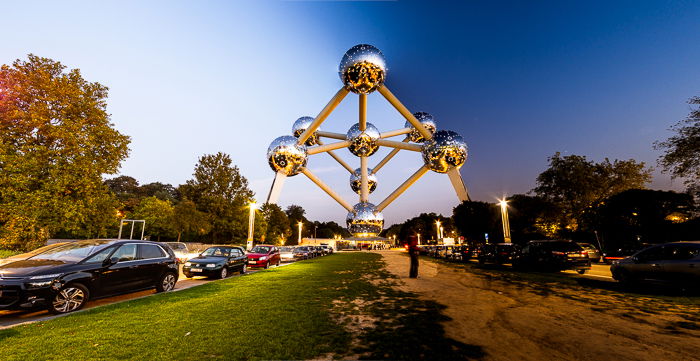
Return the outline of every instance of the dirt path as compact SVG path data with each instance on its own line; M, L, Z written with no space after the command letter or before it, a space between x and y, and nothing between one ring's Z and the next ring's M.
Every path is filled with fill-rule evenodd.
M693 305L678 305L639 298L629 299L623 294L574 287L561 289L524 282L516 283L492 278L428 260L421 260L419 279L408 279L409 260L405 253L383 250L382 255L388 271L399 277L400 290L418 293L423 298L432 300L447 306L444 314L452 319L443 323L447 336L463 343L482 346L487 360L698 360L700 347L700 307Z

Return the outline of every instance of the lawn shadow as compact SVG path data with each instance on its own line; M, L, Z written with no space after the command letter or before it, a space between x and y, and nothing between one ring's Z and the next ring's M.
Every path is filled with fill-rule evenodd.
M10 328L6 329L0 330L0 342L2 342L6 339L17 335L18 333L18 331L12 328Z

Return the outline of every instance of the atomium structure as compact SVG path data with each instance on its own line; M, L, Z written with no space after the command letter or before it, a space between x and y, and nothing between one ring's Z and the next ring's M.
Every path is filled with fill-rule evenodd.
M381 51L372 45L361 44L353 47L344 54L339 66L339 75L344 85L315 118L307 116L297 118L292 127L292 134L279 137L272 142L267 151L268 163L276 175L267 199L267 203L276 203L286 177L302 173L348 211L346 219L348 231L356 237L374 237L382 231L384 222L382 211L428 171L447 173L460 201L469 200L469 196L459 171L467 159L467 147L463 138L457 133L447 130L438 130L436 122L431 114L424 112L411 113L389 90L384 84L387 74L386 61ZM421 152L424 164L385 199L376 205L369 202L369 196L377 187L377 172L401 150ZM352 205L346 201L307 168L308 156L326 152L350 173L349 184L359 196L359 203ZM379 92L406 120L404 128L383 132L367 121L367 95L375 91ZM320 125L351 91L359 96L359 120L344 133L329 132L320 130ZM360 168L352 168L333 151L345 148L360 159ZM377 152L381 146L394 149L371 169L368 165L369 158ZM330 143L323 143L322 138L337 140ZM404 136L402 141L390 140L390 138Z

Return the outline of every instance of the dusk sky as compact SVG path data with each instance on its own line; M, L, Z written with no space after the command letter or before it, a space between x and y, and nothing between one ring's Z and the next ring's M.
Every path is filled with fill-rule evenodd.
M0 44L0 63L7 64L30 53L58 60L71 68L80 68L86 80L99 82L111 88L107 107L118 130L132 137L130 158L122 164L121 174L132 176L142 183L158 181L178 185L189 179L199 156L220 151L230 154L260 200L264 202L273 176L264 156L269 143L278 136L289 134L292 123L300 116L315 116L342 85L336 70L345 50L359 43L373 44L384 52L389 67L386 84L410 110L432 112L440 128L460 132L469 145L469 159L461 170L473 199L491 202L502 196L530 191L553 153L584 155L593 160L634 158L655 167L659 152L653 149L653 142L670 136L668 128L688 114L687 98L700 95L700 40L700 2L665 1L444 1L239 1L157 1L47 2L33 2L2 2L4 36ZM432 211L449 215L458 201L446 175L429 173L383 212L389 225L422 213ZM286 181L279 205L300 204L310 219L344 222L345 211L301 174ZM378 188L369 199L377 204L423 164L419 153L402 153L379 173ZM348 173L325 154L312 157L308 167L354 205L358 199L348 186ZM402 128L405 120L377 93L369 95L368 120L382 131ZM323 130L345 133L357 120L357 96L350 95L322 126ZM682 183L655 170L651 188L682 190ZM357 167L359 160L344 149L338 153ZM383 150L370 158L370 165L376 164L389 150Z

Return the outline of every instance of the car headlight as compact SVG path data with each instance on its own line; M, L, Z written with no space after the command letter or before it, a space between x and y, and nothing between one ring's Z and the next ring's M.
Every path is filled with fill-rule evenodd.
M53 274L41 275L33 276L29 277L30 280L41 279L52 279L61 276L61 274L59 273L57 274Z
M262 261L267 260L268 257L266 256L262 256L264 257L260 257L260 260L264 260Z
M193 265L192 264L191 262L185 262L184 265L185 266L189 267Z
M211 268L213 268L217 266L217 264L206 264L206 267Z
M53 280L46 280L48 281L32 282L28 283L29 288L40 288L49 286L55 281Z

